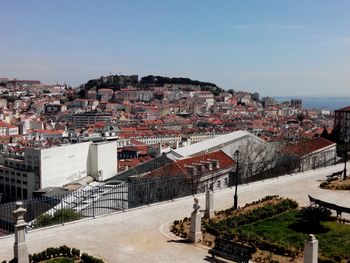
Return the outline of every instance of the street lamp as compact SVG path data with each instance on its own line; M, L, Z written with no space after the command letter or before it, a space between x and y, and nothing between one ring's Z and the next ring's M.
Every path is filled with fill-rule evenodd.
M234 210L237 210L238 206L238 197L237 192L238 180L239 164L239 151L237 150L234 154L236 161L236 169L235 186L234 203L234 207L233 205Z
M343 180L345 180L347 175L347 147L349 140L349 136L345 136L344 140L345 144L345 151L344 166L344 173Z

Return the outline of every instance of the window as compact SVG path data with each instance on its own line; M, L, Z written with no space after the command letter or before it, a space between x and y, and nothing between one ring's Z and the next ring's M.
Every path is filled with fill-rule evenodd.
M217 187L220 188L221 186L221 181L219 181L221 180L217 181Z
M228 183L228 178L225 178L224 181L224 183L227 187Z

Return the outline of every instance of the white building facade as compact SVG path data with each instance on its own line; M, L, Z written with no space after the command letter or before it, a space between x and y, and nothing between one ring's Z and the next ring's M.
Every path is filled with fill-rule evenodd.
M115 141L110 142L96 143L89 142L70 144L48 148L38 149L40 148L27 148L22 156L10 156L2 155L0 163L0 192L3 193L4 198L10 200L31 198L34 191L44 188L51 187L61 187L67 184L83 178L90 175L99 181L105 180L117 174L117 146Z

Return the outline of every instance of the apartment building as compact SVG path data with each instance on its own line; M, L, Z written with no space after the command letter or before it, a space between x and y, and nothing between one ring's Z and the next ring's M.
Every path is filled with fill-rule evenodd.
M105 180L117 174L117 149L116 142L101 142L99 143L86 142L82 143L70 144L46 148L36 148L34 147L26 148L21 152L5 152L0 155L0 191L3 195L3 201L31 198L34 191L44 188L51 187L59 187L83 178L87 176L91 176L100 181Z
M350 135L350 106L343 108L335 111L335 116L334 127L339 130L341 139L345 139L345 138L349 139Z
M95 124L97 122L111 123L112 117L111 113L107 112L88 111L90 112L88 112L80 113L67 115L63 118L67 121L74 127L84 127L87 125Z

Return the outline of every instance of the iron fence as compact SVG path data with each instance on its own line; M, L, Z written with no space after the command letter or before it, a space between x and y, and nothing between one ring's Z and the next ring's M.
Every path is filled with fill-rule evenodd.
M115 181L111 181L102 186L91 187L87 186L80 190L68 194L51 196L44 196L27 200L23 200L23 205L27 210L25 217L26 222L28 222L28 230L34 229L56 224L60 224L85 218L93 218L97 216L125 210L155 203L171 200L205 191L204 189L199 187L195 180L185 180L181 177L149 179L135 177L127 182ZM266 169L253 175L247 175L246 170L241 168L238 174L238 184L248 183L281 176L294 171L299 165L299 160L283 160L281 164L270 169ZM14 229L14 219L11 212L15 210L15 202L0 204L0 236L13 233ZM232 187L234 183L235 172L231 172L229 180L228 187Z
M25 200L23 200L23 207L27 209L25 219L28 224L28 230L34 229L57 224L62 224L84 218L89 218L120 211L124 211L128 209L174 199L193 194L193 186L181 178L168 178L164 179L151 179L133 180L129 182L111 182L103 186L89 187L64 195L47 196ZM11 202L0 205L0 236L13 233L14 229L14 219L11 212L14 211L16 206L15 202Z

